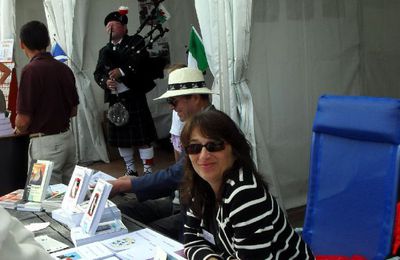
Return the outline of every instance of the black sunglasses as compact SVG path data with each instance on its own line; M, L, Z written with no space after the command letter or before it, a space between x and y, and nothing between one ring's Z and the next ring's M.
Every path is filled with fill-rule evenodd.
M199 154L204 146L208 152L216 152L221 151L225 149L225 142L223 141L217 141L215 142L209 142L203 145L204 144L189 144L185 149L186 153L189 154Z
M177 103L177 99L173 97L170 97L166 99L167 103L173 107L175 107Z

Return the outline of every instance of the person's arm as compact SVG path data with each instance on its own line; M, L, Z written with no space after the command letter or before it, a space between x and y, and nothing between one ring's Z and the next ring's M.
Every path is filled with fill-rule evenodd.
M15 121L15 131L13 131L17 134L23 134L27 133L27 130L30 125L31 121L31 120L30 116L22 114L17 114Z
M17 219L13 217L4 209L0 206L0 220L1 218L0 227L0 259L41 259L45 260L49 259L53 259L36 241L33 236L32 232L28 231Z
M131 186L132 186L131 191L136 194L137 199L140 201L144 201L144 200L161 198L170 195L178 188L182 181L184 173L184 163L186 157L182 156L177 162L165 169L159 171L155 173L142 176L138 178L133 178Z
M105 68L106 64L106 57L107 47L103 47L99 52L98 59L95 71L94 72L94 78L96 82L100 87L104 89L108 89L107 84L107 80L109 80L108 72Z
M138 200L141 201L160 198L171 195L171 193L177 189L182 180L183 176L183 172L184 156L181 157L178 162L167 168L159 171L155 173L142 176L136 178L126 177L125 176L118 179L110 182L113 186L111 193L111 197L119 193L126 193L130 192L135 193Z
M5 81L11 73L11 71L7 66L0 62L0 70L2 73L2 75L0 79L0 84L4 84Z

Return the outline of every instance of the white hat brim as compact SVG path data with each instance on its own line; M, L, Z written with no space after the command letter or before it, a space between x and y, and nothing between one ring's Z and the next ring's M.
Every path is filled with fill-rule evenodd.
M157 98L153 99L154 100L164 99L166 98L178 96L196 94L216 94L209 89L207 88L191 88L187 89L171 90L166 91L164 94Z

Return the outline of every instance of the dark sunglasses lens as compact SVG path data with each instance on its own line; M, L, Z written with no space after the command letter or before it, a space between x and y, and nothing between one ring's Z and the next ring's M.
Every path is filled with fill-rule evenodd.
M223 150L225 148L224 143L225 142L220 142L216 143L212 142L210 142L205 145L206 149L210 152L215 152Z
M203 146L200 144L191 144L187 146L186 151L189 154L197 154L201 152Z

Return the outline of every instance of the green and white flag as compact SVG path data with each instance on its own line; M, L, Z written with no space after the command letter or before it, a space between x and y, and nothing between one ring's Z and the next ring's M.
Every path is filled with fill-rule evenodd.
M208 65L204 47L202 41L202 40L194 27L192 25L192 29L190 35L189 43L188 62L188 67L197 68L203 72L208 68Z

